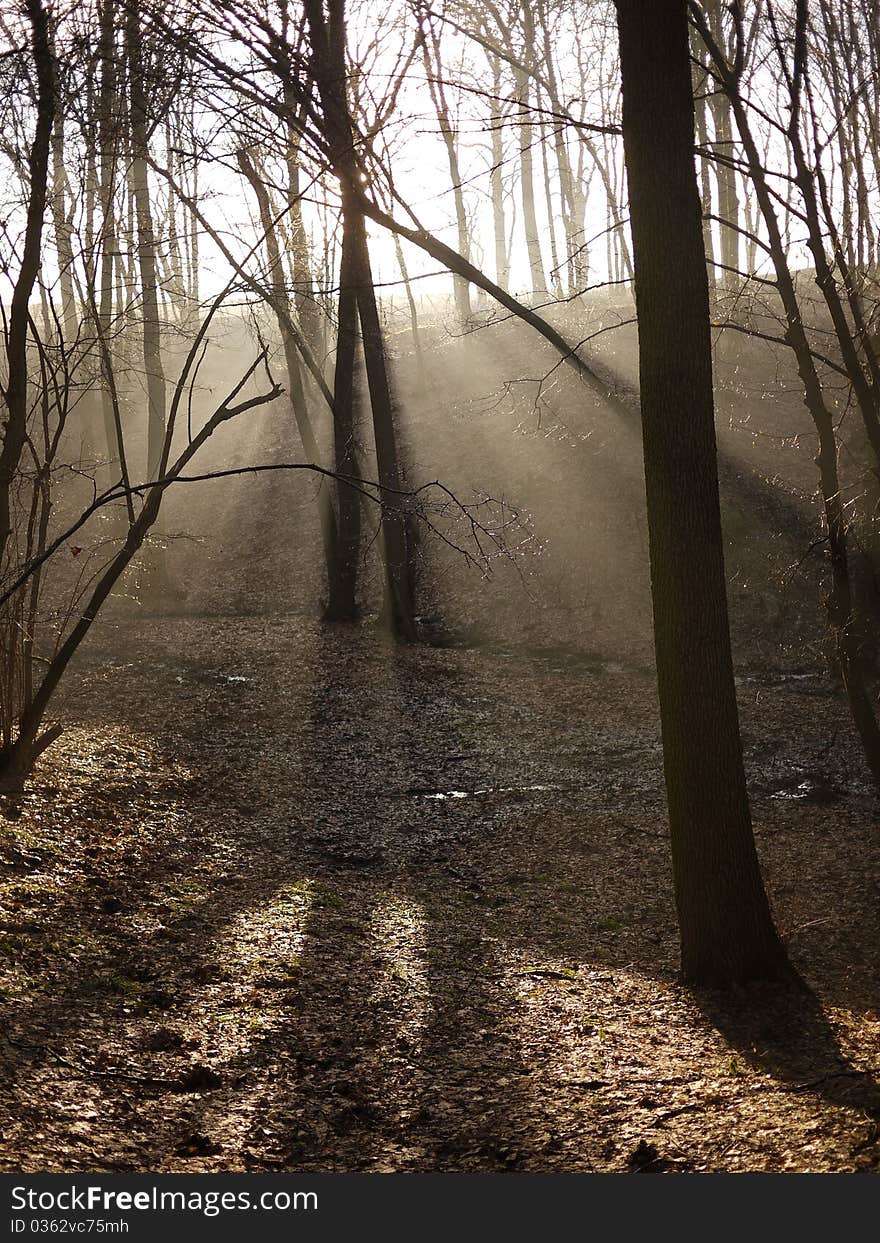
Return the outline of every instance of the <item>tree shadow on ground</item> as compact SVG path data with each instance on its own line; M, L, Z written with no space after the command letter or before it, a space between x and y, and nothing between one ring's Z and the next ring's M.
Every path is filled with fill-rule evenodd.
M833 1109L843 1136L837 1160L846 1168L860 1116L873 1110L875 1086L847 1056L820 1006L768 996L714 1007L679 986L656 724L647 684L637 705L630 676L548 669L475 652L388 648L365 629L350 633L310 627L296 635L258 635L264 662L260 685L207 712L199 691L175 727L204 799L197 815L216 826L209 846L218 866L184 911L154 934L102 932L101 957L110 972L142 962L165 992L168 1004L141 1014L118 995L85 998L76 979L19 1012L20 1030L36 1026L91 1057L111 1032L113 1059L133 1081L57 1068L52 1084L75 1096L84 1085L104 1103L89 1155L64 1159L85 1169L558 1169L725 1168L723 1141L746 1084L774 1094L755 1143L764 1143L770 1109L785 1108L796 1137L812 1126L821 1101ZM181 1078L195 1061L216 1075L187 1092L136 1082L152 1073ZM222 667L221 626L206 635L205 668ZM163 1031L200 1042L156 1051L143 1044ZM182 838L167 870L183 869L194 840ZM22 1101L37 1058L17 1063ZM723 1074L733 1052L749 1066L749 1076ZM793 829L818 812L786 809ZM758 1146L747 1168L764 1168ZM135 856L119 863L138 873Z
M815 994L808 988L801 991L754 985L727 994L694 990L694 997L707 1019L750 1066L795 1093L811 1093L834 1105L860 1111L876 1121L880 1119L880 1082L873 1072L855 1067L842 1048L840 1040Z

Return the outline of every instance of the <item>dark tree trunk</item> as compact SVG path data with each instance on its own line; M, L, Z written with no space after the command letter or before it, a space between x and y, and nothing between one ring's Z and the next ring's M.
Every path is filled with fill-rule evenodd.
M334 375L333 418L335 469L339 476L351 478L359 473L356 438L356 399L355 368L358 332L357 290L354 269L354 251L350 216L343 215L339 283L337 337ZM361 530L360 498L357 492L340 479L336 482L337 496L338 536L336 547L336 562L330 584L330 594L326 617L328 621L353 621L358 617L357 577Z
M12 530L11 490L27 437L27 343L30 299L41 265L43 226L47 202L50 148L57 103L55 67L51 49L48 16L39 0L27 0L26 11L31 31L32 52L36 73L36 123L29 155L30 184L22 259L12 296L6 336L7 378L4 394L6 422L0 454L0 558L5 553Z
M616 0L623 93L623 123L639 325L641 397L656 653L675 890L681 937L683 974L689 982L719 986L754 978L786 979L792 972L773 924L755 850L743 766L729 635L717 475L707 280L694 159L694 115L685 0L656 5L636 0Z
M330 0L327 19L320 0L307 0L305 10L313 53L312 66L321 100L324 130L341 193L344 226L349 238L352 282L355 286L372 416L381 498L382 531L391 622L397 636L411 640L416 638L410 558L410 522L403 508L403 476L380 319L375 294L362 201L361 173L355 148L354 133L347 94L345 49L346 25L344 0Z

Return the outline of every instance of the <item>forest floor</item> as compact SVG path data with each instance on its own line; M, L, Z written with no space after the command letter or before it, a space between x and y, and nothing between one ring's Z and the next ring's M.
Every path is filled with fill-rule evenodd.
M2 1169L6 1171L853 1171L880 1167L880 847L875 800L864 781L844 701L818 667L740 668L741 706L757 838L778 924L813 994L792 1002L765 991L724 997L687 990L679 983L655 697L650 666L552 647L390 647L372 625L337 631L292 614L272 617L119 619L103 626L85 650L59 710L68 728L19 798L5 797L2 810Z

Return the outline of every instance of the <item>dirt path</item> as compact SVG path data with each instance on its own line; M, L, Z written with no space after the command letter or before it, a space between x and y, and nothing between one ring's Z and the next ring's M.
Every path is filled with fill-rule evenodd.
M72 679L63 711L70 729L17 804L7 799L2 820L3 1170L854 1170L880 1165L880 1006L876 811L855 756L845 707L819 677L745 676L740 690L759 841L778 920L822 1004L695 997L675 982L676 950L651 673L585 652L388 648L370 628L338 634L294 617L216 621L192 618L103 627Z

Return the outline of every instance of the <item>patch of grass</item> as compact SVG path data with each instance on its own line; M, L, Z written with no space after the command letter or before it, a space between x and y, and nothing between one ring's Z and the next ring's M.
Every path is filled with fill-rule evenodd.
M131 978L121 974L111 976L108 982L112 990L124 996L132 998L136 998L144 987L143 982Z
M614 932L622 930L627 926L627 922L617 917L607 916L596 921L595 926L597 930L607 932Z

